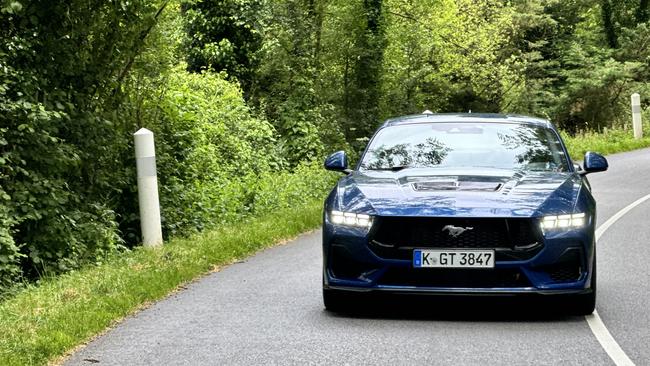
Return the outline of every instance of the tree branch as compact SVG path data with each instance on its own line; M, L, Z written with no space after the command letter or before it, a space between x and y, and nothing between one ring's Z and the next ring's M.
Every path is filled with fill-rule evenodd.
M117 84L114 89L112 94L115 95L115 94L121 85L122 82L130 70L140 49L144 43L145 40L150 33L153 28L157 23L159 17L162 13L168 4L170 0L166 0L160 7L154 16L154 22L145 30L141 34L139 38L139 43L134 51L129 58L128 62L124 68L120 73L117 79Z
M470 50L466 47L459 44L454 41L435 32L436 31L423 23L417 18L409 14L404 14L388 10L386 12L392 15L405 19L412 21L419 24L424 28L444 41L447 42L460 49L466 52Z

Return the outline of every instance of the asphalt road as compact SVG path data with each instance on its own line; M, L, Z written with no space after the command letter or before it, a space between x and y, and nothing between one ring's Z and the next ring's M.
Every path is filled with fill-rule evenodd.
M489 365L500 364L571 365L608 365L614 363L598 342L584 318L561 315L539 315L549 304L468 298L449 302L434 300L423 302L413 298L404 298L395 303L375 303L377 312L340 315L324 311L321 298L321 272L320 231L302 236L289 244L264 251L242 263L233 265L192 284L186 289L127 319L117 327L73 355L66 365L112 365L351 364L418 364ZM650 365L650 200L634 208L605 232L598 243L598 312L611 334L630 359L638 365ZM594 193L598 201L598 220L600 224L635 200L650 193L650 149L609 156L610 168L608 172L590 175Z

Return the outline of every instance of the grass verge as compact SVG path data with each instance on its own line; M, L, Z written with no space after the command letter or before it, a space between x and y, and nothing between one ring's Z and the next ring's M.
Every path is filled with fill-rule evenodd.
M147 249L141 248L116 256L103 265L87 268L51 279L45 279L37 286L29 287L15 296L0 304L0 365L37 365L51 362L96 335L146 304L164 297L179 286L199 276L284 240L319 226L321 222L322 201L308 203L302 207L278 212L270 215L235 224L188 238L172 240L160 249Z
M650 137L648 133L650 126L645 126L646 135L640 139L634 139L632 130L623 130L622 128L610 129L605 132L600 133L594 132L583 132L579 133L574 136L570 136L566 133L562 133L562 137L566 144L572 159L576 161L582 161L584 157L585 152L592 151L605 155L643 148L650 147Z

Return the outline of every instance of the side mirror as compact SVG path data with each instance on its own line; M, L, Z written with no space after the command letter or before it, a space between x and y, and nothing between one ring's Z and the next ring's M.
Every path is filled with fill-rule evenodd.
M597 153L591 152L587 152L584 157L584 167L583 174L586 174L596 172L606 171L608 168L608 163L605 157Z
M346 153L343 151L339 151L332 154L326 158L324 165L325 169L329 170L342 172L346 174L352 173L348 166L348 159Z

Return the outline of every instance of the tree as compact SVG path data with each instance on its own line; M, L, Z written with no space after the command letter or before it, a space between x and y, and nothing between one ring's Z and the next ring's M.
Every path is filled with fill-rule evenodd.
M0 9L0 81L0 181L2 201L0 215L3 227L0 236L0 260L3 266L20 265L27 276L68 270L84 262L93 261L118 247L122 243L117 230L116 209L111 200L120 195L123 188L131 182L123 167L122 151L129 148L131 126L114 116L115 106L121 103L123 82L133 61L165 2L138 1L110 2L95 0L78 0L63 2L35 1L13 1ZM14 254L17 247L21 255Z
M247 96L248 95L255 70L258 64L257 53L260 49L262 44L262 38L260 30L259 18L263 2L258 0L189 0L182 3L182 9L184 16L187 36L185 44L186 56L189 71L199 72L203 70L224 71L229 75L235 77L241 84Z
M509 45L510 36L507 32L512 22L512 9L497 1L427 1L415 2L394 0L389 2L387 26L388 44L384 62L385 76L383 111L385 116L407 113L419 113L426 109L443 112L466 112L470 110L478 112L498 112L505 103L506 91L514 77L509 53L505 51Z
M384 50L386 46L384 30L385 26L382 5L382 0L363 0L363 11L362 28L356 38L356 58L352 68L352 82L347 85L347 97L343 106L350 139L366 137L371 134L380 122L379 102L381 97L382 69Z

